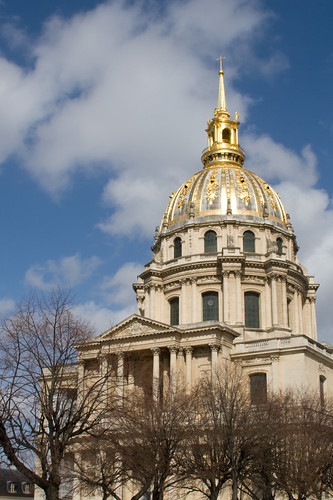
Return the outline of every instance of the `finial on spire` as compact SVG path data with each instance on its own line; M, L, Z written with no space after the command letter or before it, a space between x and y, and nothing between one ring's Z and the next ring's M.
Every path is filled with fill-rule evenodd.
M218 107L217 109L225 111L227 111L227 107L226 102L224 84L224 75L222 67L222 62L225 57L221 56L216 60L220 62L219 77L219 86L218 103Z
M226 57L221 56L216 60L220 62L220 72L223 72L222 67L222 59L223 61Z

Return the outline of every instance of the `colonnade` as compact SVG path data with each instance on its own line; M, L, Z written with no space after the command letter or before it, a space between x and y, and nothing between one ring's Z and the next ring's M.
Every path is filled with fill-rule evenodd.
M152 385L154 398L158 398L160 389L160 383L163 375L167 373L168 381L168 388L171 392L175 392L178 386L184 387L187 393L190 391L198 374L193 364L195 355L195 347L189 346L181 346L174 345L170 346L153 347L143 352L150 352L152 357ZM121 398L124 394L125 386L134 386L134 379L129 384L129 379L125 380L124 366L125 352L120 352L117 354L116 383L117 395ZM207 346L210 350L210 370L213 381L218 368L221 347L220 343L214 343ZM197 346L201 348L205 346Z

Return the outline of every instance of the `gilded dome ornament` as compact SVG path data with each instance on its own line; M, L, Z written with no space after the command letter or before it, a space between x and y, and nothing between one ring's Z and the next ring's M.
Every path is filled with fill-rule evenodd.
M217 189L219 184L218 175L216 171L211 173L208 180L206 190L205 199L209 200L209 204L210 206L214 203L213 202L217 197Z
M239 220L244 220L249 216L258 217L267 220L284 227L288 227L288 221L285 211L278 195L266 182L252 172L244 168L245 154L238 141L239 114L237 110L233 121L227 109L224 86L224 74L222 68L223 57L220 57L218 99L213 118L207 121L207 135L208 145L202 153L201 158L203 168L182 185L172 197L166 210L165 215L169 229L172 230L173 225L195 220L199 222L201 217L214 222L225 218Z

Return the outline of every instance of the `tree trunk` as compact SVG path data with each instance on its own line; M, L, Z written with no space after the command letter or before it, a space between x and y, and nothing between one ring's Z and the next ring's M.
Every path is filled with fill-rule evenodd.
M44 490L45 494L45 500L59 500L59 486L52 484L51 484Z

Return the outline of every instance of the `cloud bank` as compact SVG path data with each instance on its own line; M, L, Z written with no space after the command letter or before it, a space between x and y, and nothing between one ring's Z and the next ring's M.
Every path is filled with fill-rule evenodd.
M287 57L278 51L270 54L263 61L256 53L255 46L259 36L265 36L273 14L254 0L189 0L185 2L170 1L160 11L157 3L135 2L130 5L122 1L106 2L89 11L80 13L68 19L55 16L46 21L41 36L33 41L15 26L7 25L3 34L13 48L24 46L30 57L25 67L1 55L0 63L0 162L5 163L13 155L50 196L59 199L64 191L70 189L74 174L107 172L108 180L101 195L107 214L104 219L96 222L101 231L108 235L133 238L153 236L153 227L158 225L170 193L200 168L200 153L206 144L204 129L207 118L211 117L217 96L217 77L212 76L213 59L222 51L229 56L226 82L229 111L238 110L243 123L249 119L252 100L235 89L234 82L251 57L263 78L272 78L289 67ZM319 313L322 330L326 329L330 321L328 301L333 292L330 265L333 241L333 218L330 194L316 188L318 169L315 151L306 143L301 151L293 151L278 143L271 136L242 133L240 139L248 158L246 166L275 186L291 216L301 248L301 259L321 284ZM44 289L67 280L69 285L76 286L89 277L100 264L98 257L83 259L77 254L61 260L32 265L26 274L26 283ZM116 317L128 311L131 300L121 287L123 276L116 273L98 285L104 303L86 302L85 307L93 317L106 317L113 303ZM123 264L126 276L138 271L138 264Z

